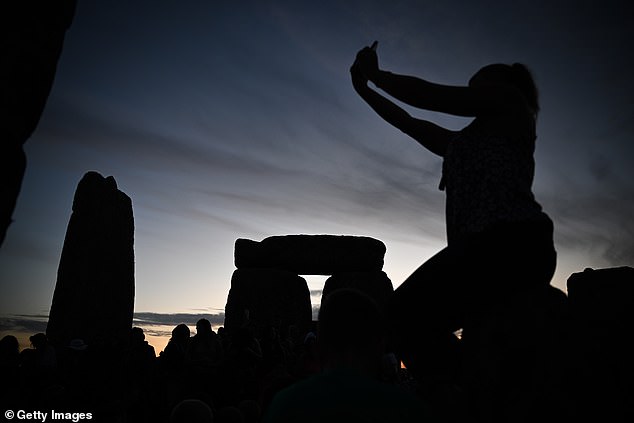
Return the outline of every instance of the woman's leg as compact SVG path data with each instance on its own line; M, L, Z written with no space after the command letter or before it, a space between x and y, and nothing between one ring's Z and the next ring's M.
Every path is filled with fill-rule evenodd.
M461 368L457 342L453 332L466 326L473 326L474 322L490 322L500 310L516 308L518 300L547 287L554 271L556 257L552 242L552 231L520 225L501 228L474 238L466 242L445 248L418 268L393 294L389 309L393 347L409 369L419 381L434 384L456 377Z
M422 265L402 284L395 290L390 303L389 312L392 341L394 349L418 382L430 390L440 385L451 384L456 377L460 362L458 347L458 341L453 332L462 327L462 311L464 307L464 300L462 296L464 279L459 270L461 266L460 250L448 247L438 253Z
M537 405L532 391L535 376L539 371L535 358L543 340L542 334L546 328L540 325L539 312L548 290L550 281L555 269L556 255L552 242L552 231L543 225L531 224L504 225L473 240L471 266L478 267L477 263L485 263L475 283L466 287L468 293L463 324L464 336L461 343L463 355L463 387L468 395L470 414L478 421L492 422L517 421L534 421L534 415L526 413L529 408L535 414Z

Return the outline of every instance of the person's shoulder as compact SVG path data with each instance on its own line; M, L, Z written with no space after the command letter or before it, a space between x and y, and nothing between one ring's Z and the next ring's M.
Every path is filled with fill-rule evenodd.
M325 372L321 372L303 379L297 381L283 389L276 395L282 401L296 402L311 396L314 398L320 396L330 384L330 376Z
M481 116L477 117L468 125L458 132L457 140L468 139L472 138L479 139L499 138L508 139L520 138L524 139L534 140L536 136L536 125L535 118L526 111L514 111L510 110L505 113L493 114Z
M283 422L308 421L306 418L309 416L314 403L320 401L316 398L320 392L316 386L317 378L321 375L317 375L297 382L283 389L276 393L268 407L263 420L264 423Z
M344 370L325 371L298 382L284 389L276 394L265 416L264 422L295 422L300 421L331 422L338 417L357 418L361 421L370 421L373 417L381 421L416 422L424 421L431 423L435 422L425 404L412 394L396 386L385 384L369 378L353 376Z
M148 353L151 353L155 355L155 350L154 346L153 346L146 341L144 347Z

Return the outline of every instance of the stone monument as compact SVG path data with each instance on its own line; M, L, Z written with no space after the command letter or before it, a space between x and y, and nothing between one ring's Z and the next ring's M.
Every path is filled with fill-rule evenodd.
M97 172L87 172L77 187L58 269L57 279L46 333L53 344L66 346L72 339L81 339L89 345L94 342L109 343L127 336L132 326L135 287L134 238L134 222L131 199L118 188L113 176L105 178Z
M283 331L294 325L302 334L308 329L312 321L312 308L309 290L305 279L298 275L330 275L324 287L323 295L342 287L354 288L364 292L382 306L393 291L392 283L382 270L386 248L381 241L368 237L337 235L286 235L269 237L261 241L238 239L235 244L235 260L236 270L233 275L225 311L225 329L231 331L243 324L246 312L257 335L268 326L275 326Z

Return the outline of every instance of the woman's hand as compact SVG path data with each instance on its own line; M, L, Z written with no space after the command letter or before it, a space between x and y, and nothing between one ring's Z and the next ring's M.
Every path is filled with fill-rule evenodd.
M351 67L350 70L351 77L353 86L356 91L360 93L365 89L367 89L367 83L368 79L361 71L360 67L356 60Z
M379 72L378 61L378 57L376 51L377 42L375 41L371 47L365 47L358 52L356 56L355 64L358 65L360 72L367 78L365 79L373 81Z

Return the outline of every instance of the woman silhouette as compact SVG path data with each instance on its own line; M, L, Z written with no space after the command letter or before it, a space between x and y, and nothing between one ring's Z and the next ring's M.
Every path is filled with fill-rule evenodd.
M495 64L483 67L470 80L467 86L449 86L432 83L416 77L399 75L379 69L375 45L360 50L350 70L354 89L383 119L413 138L429 150L443 158L441 189L446 192L447 246L417 269L394 293L390 315L396 350L412 372L428 381L446 377L451 367L449 349L456 330L464 328L484 314L502 307L513 307L513 302L548 287L556 265L552 222L535 200L532 189L538 103L536 87L529 71L523 64ZM451 131L427 121L414 118L399 106L368 86L368 81L392 97L417 108L474 118L472 122L460 131Z

